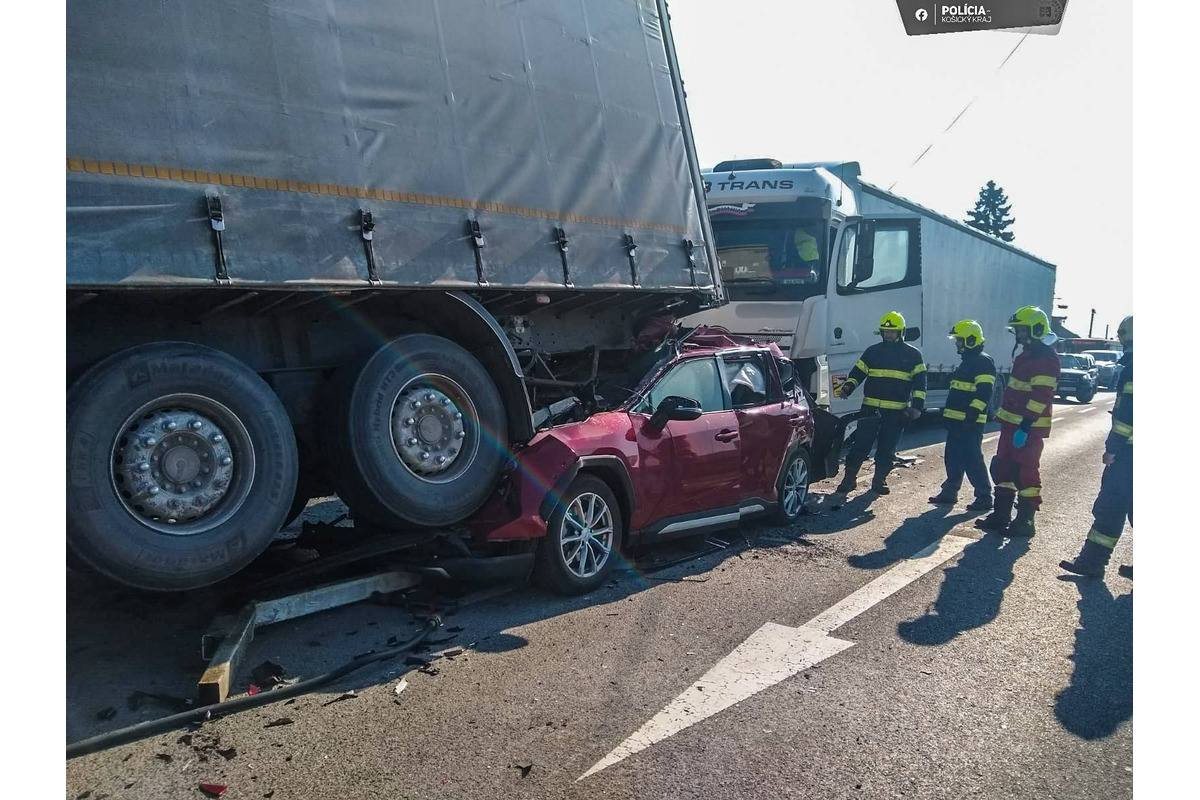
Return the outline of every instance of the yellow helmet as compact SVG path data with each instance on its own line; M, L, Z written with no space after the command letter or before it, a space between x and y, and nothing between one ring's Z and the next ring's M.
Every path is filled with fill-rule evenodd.
M974 348L983 344L985 339L981 325L977 321L969 319L964 319L955 324L950 331L949 338L963 340L964 347L969 348Z
M1018 309L1008 320L1008 329L1012 332L1015 327L1029 327L1031 338L1047 345L1053 344L1058 338L1051 330L1050 320L1046 313L1036 306L1026 306Z
M901 339L903 339L906 323L904 318L899 312L891 311L882 316L879 326L880 331L898 331Z
M1132 346L1133 338L1133 318L1130 314L1120 322L1117 331L1117 335L1119 340L1124 348L1128 349Z

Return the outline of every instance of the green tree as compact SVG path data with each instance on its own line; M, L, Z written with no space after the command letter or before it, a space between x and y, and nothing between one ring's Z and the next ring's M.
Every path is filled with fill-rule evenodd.
M1015 223L1015 218L1008 216L1011 210L1011 203L1000 186L990 179L981 190L974 208L968 214L967 224L988 234L1007 242L1013 241L1015 235L1007 229Z

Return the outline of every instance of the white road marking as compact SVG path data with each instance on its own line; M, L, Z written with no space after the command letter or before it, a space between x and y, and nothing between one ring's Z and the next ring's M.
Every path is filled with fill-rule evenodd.
M832 638L830 633L956 555L976 540L956 535L947 535L897 565L800 627L790 627L767 622L644 725L577 779L581 780L625 759L798 673L853 646L853 642Z
M1080 408L1079 413L1086 413L1097 410L1098 406L1091 405L1084 407Z
M982 443L985 444L994 441L998 440L1001 434L993 434L982 439Z

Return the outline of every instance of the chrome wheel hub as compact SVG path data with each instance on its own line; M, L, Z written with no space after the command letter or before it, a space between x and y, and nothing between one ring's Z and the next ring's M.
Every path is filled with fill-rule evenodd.
M598 573L610 558L613 539L613 515L604 499L593 493L584 493L577 497L569 506L563 518L560 542L563 557L569 571L579 578L589 578Z
M408 468L419 475L437 475L451 469L460 456L466 435L462 412L451 397L436 389L419 387L406 390L399 395L393 414L393 435L398 455Z
M176 398L164 398L140 409L125 422L112 448L112 476L114 489L126 510L145 525L165 532L184 534L195 533L221 523L243 501L253 477L254 461L248 435L242 423L227 409L202 397L187 405L172 403ZM226 513L215 513L224 506Z

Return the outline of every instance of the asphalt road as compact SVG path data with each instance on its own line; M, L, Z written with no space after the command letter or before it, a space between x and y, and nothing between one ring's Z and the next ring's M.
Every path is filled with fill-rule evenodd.
M67 762L67 798L198 797L200 782L229 785L226 798L388 797L781 798L1128 797L1132 795L1132 581L1117 576L1116 565L1132 563L1132 536L1122 537L1106 581L1063 580L1057 562L1076 553L1089 526L1113 394L1103 393L1089 406L1061 405L1043 461L1045 504L1032 542L980 535L964 510L928 506L944 475L936 425L909 432L901 445L919 461L894 473L890 497L853 496L845 508L806 516L792 529L749 524L720 538L731 545L721 552L650 575L627 569L610 586L585 598L565 600L525 587L474 603L447 619L465 653L436 661L437 673L407 672L404 692L395 691L402 667L396 663L364 669L321 693L206 723L186 739L184 729ZM218 601L211 595L156 600L105 590L72 574L68 581L68 741L169 713L154 700L132 711L126 701L133 690L188 695L201 670L197 642ZM399 608L364 604L261 631L247 662L272 659L294 675L311 676L414 630L407 614ZM827 481L813 488L816 502L834 487ZM99 721L96 714L110 706L116 715ZM286 716L293 724L264 727Z

